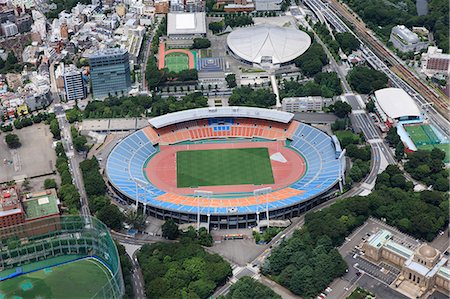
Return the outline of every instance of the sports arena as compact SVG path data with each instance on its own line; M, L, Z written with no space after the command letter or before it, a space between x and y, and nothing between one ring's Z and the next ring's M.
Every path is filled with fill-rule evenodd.
M291 113L252 107L218 107L187 110L164 115L149 120L150 125L129 135L118 143L107 158L106 174L110 184L121 198L137 204L148 214L161 219L172 218L181 223L194 222L214 228L244 228L267 223L267 219L284 219L293 217L322 202L331 194L345 171L344 155L337 139L309 125L295 121Z

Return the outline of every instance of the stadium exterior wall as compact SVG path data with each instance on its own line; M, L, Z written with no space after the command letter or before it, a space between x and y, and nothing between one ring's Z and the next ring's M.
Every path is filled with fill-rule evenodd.
M335 184L321 194L313 198L300 202L288 207L284 207L279 209L269 210L269 218L272 220L290 219L299 215L326 201L334 195L337 182ZM257 226L257 217L256 213L241 214L237 213L233 214L229 213L228 214L218 215L210 215L209 226L211 228L225 229L246 228ZM197 213L183 213L175 210L163 209L149 205L146 205L146 211L147 215L160 219L167 220L169 218L180 224L197 222ZM123 194L111 184L109 184L116 194L120 194L121 198L131 204L135 204L136 201ZM208 223L208 215L200 214L200 223ZM266 211L260 211L260 220L266 220ZM144 209L143 203L139 202L139 208Z

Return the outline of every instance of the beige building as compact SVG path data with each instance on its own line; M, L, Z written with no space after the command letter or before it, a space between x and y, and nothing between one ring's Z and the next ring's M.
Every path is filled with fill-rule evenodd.
M447 295L450 291L450 269L448 266L448 259L444 256L436 249L425 243L422 244L414 251L393 241L393 237L392 233L386 230L379 230L376 234L372 235L364 245L365 255L368 258L376 262L384 261L396 265L401 269L401 273L394 285L401 292L408 295L412 298L426 298L429 293L435 290L441 291Z

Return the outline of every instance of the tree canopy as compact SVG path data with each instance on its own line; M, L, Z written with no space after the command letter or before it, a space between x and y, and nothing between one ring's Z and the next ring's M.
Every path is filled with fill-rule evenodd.
M7 145L10 149L16 149L20 147L21 145L21 143L18 135L10 133L5 136L5 141Z
M262 284L250 277L245 276L239 279L236 283L231 286L229 291L225 298L226 299L262 299L260 298L269 299L281 299L281 297L268 287Z
M445 168L444 162L445 156L445 152L437 148L433 148L431 151L425 150L420 150L408 154L408 160L405 164L405 170L409 172L413 178L422 181L427 185L432 185L436 191L448 191L449 189L448 181L449 177L449 173Z
M391 32L392 27L399 24L403 24L409 28L416 26L424 26L432 32L435 38L437 46L443 49L444 53L448 53L449 49L448 27L449 23L449 8L447 0L432 0L428 1L428 14L421 16L417 16L416 2L412 0L393 0L389 1L369 0L364 1L344 0L365 22L370 29L371 29L383 39L387 41Z
M233 88L237 86L236 81L236 75L234 74L229 74L225 77L226 83L227 81L227 85L229 88Z
M324 290L331 281L345 273L346 265L337 251L334 247L342 244L350 233L365 222L369 216L380 218L386 218L387 223L397 227L402 231L418 238L430 241L448 224L448 216L449 200L445 193L434 191L413 192L411 183L407 182L397 166L389 165L385 171L378 175L375 189L370 195L362 197L358 196L352 197L338 201L332 205L319 211L307 213L305 217L305 223L302 229L295 231L292 237L282 242L278 248L274 249L271 255L263 266L263 272L291 290L296 294L305 297L312 297Z
M276 104L276 96L267 89L252 89L251 87L243 86L242 87L234 88L232 94L229 99L229 106L247 106L267 108Z
M174 240L179 236L180 232L178 228L178 226L174 221L174 220L170 218L171 219L166 220L164 224L162 226L162 236L167 238L171 240Z
M345 32L341 33L335 33L334 35L340 47L345 54L351 54L351 53L359 48L360 43L356 37L352 34L348 32Z
M314 41L306 52L294 60L295 65L301 69L302 73L307 76L312 77L317 74L321 72L323 67L328 64L328 59L321 45Z
M217 286L222 285L231 274L231 266L216 254L213 255L206 252L200 245L188 241L177 243L163 243L147 244L142 247L137 255L139 263L141 267L144 278L146 296L150 298L207 298L213 293Z
M352 88L359 93L364 94L368 94L376 90L381 89L387 87L388 78L385 74L381 72L367 67L361 66L356 66L347 74L347 79Z
M309 81L305 83L300 83L300 82L284 80L280 94L281 98L288 97L315 96L320 96L328 98L342 94L342 89L340 80L335 72L323 72L317 73L314 77L314 81Z
M200 49L209 48L211 45L211 43L209 39L205 38L194 38L192 48L195 49Z

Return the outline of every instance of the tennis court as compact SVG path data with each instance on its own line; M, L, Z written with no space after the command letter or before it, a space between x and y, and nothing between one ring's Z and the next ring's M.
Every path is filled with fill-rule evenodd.
M44 299L53 298L72 298L77 299L86 298L90 298L96 294L108 281L111 277L109 270L101 263L97 259L88 258L52 267L47 268L0 282L0 299L40 298Z
M440 140L434 132L430 125L411 125L409 126L405 126L405 129L409 135L416 146L427 145L439 144L441 142Z
M177 172L177 184L178 188L202 186L214 186L250 184L257 185L274 183L273 173L268 150L267 148L239 148L237 149L201 150L179 151L176 156Z
M186 54L178 52L172 52L174 53L167 54L164 59L165 59L165 67L169 69L169 71L174 72L180 72L180 71L189 69L189 58Z

